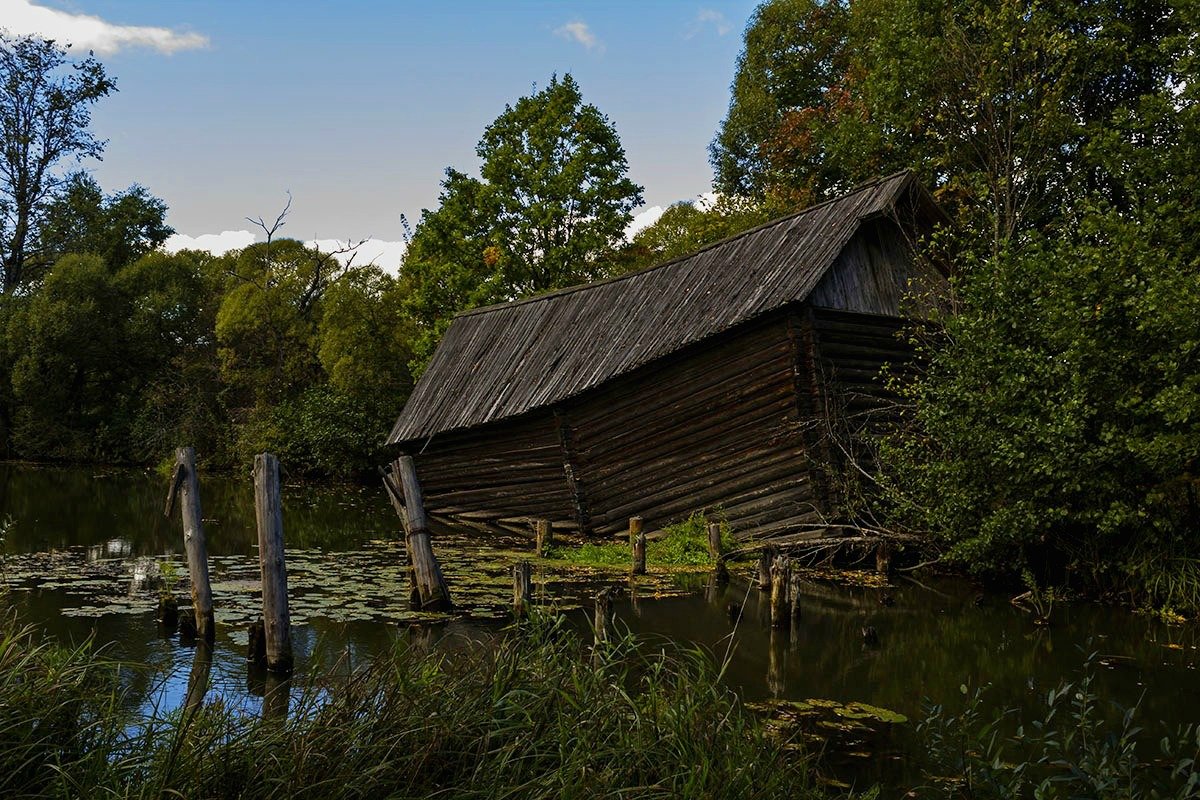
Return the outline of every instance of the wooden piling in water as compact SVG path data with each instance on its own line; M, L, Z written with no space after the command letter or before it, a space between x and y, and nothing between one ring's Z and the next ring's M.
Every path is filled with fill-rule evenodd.
M209 642L213 641L215 633L214 615L206 543L203 527L195 453L192 447L181 447L176 450L176 464L168 494L165 515L169 517L177 496L181 510L185 549L187 557L196 634L197 638Z
M721 562L723 556L722 552L721 537L721 527L720 523L708 523L707 527L708 547L711 560L716 564Z
M513 565L513 606L514 616L519 619L527 615L532 605L532 566L526 560Z
M643 532L644 520L641 516L634 516L629 519L629 541L631 548L635 543L637 536Z
M788 603L788 563L785 557L780 556L775 558L770 568L770 619L772 628L783 628L790 618Z
M762 549L758 562L758 588L763 591L770 591L771 587L771 569L776 552L774 547L767 546Z
M400 475L404 504L404 514L402 518L406 525L407 547L410 555L421 611L449 611L452 607L450 593L432 547L423 497L413 458L404 454L395 463Z
M707 527L709 553L714 565L714 573L717 584L728 583L729 575L722 548L721 533L721 523L709 523Z
M259 669L266 669L266 653L265 630L263 621L261 617L251 624L248 633L247 662Z
M538 558L544 558L552 545L553 541L553 533L550 520L546 519L537 519L535 526L535 553Z
M646 573L646 537L644 532L639 531L634 539L632 546L632 552L631 575L642 575Z
M421 600L411 553L407 539L407 524L402 491L381 466L379 470L386 493L397 515L405 528L405 556L407 563L406 573L408 578L409 592L409 604L410 610L419 611L421 607Z
M254 469L255 509L258 533L259 555L261 571L264 633L267 670L286 673L291 671L293 665L281 505L278 460L273 454L264 453L255 456Z

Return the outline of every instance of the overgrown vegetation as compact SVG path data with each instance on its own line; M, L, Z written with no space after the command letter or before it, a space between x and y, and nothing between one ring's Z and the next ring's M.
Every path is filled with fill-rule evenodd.
M1200 611L1197 560L1200 556L1200 334L1200 251L1196 246L1200 88L1195 34L1200 18L1192 2L1043 2L770 0L757 9L747 30L729 111L710 150L718 188L779 209L828 198L878 174L913 169L954 223L918 248L953 267L951 311L911 334L927 366L911 381L898 385L903 423L879 453L882 503L873 523L930 537L947 561L962 569L1015 582L1028 569L1038 580L1192 614Z
M710 565L712 561L709 553L707 527L710 520L703 514L698 512L693 514L686 520L666 526L661 535L647 540L646 551L647 566L697 566ZM579 546L559 544L550 547L547 557L584 565L629 565L631 557L629 543L608 542L604 543L586 542ZM737 545L727 524L722 522L722 552L732 551Z
M541 618L495 643L439 655L404 646L358 669L342 666L311 680L287 720L263 720L218 702L147 721L128 711L118 668L84 646L74 651L37 643L29 631L14 628L10 618L0 640L0 793L20 797L395 798L730 797L815 797L806 760L786 752L724 686L706 654L673 647L640 648L629 637L612 644L595 661L561 619Z

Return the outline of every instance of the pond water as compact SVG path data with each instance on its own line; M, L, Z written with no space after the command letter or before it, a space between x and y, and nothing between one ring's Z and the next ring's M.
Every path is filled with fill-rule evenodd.
M765 599L749 582L750 565L735 565L732 582L718 587L705 574L650 565L651 574L617 602L617 617L630 631L700 645L726 664L725 679L750 702L778 699L866 703L919 720L923 699L955 704L962 686L990 685L991 706L1034 708L1048 687L1079 674L1087 654L1097 652L1101 696L1126 705L1141 701L1141 721L1155 739L1168 727L1200 719L1200 693L1195 692L1198 629L1088 604L1058 604L1050 627L1039 627L1004 597L981 594L967 582L894 579L885 587L854 585L815 571L803 583L802 620L790 630L772 631L765 621ZM149 666L130 676L145 705L167 710L183 704L197 649L155 622L156 590L137 585L133 575L149 561L170 562L185 574L180 522L162 517L167 480L153 472L0 465L0 520L8 519L0 574L22 616L64 642L95 637L113 656ZM380 489L284 486L284 525L298 675L317 668L354 666L404 636L437 639L460 646L489 639L507 620L513 562L532 556L528 540L455 530L438 531L433 542L461 612L431 628L426 617L408 611L399 522ZM219 632L212 652L208 692L255 713L268 683L246 669L246 627L258 614L257 558L251 480L204 475L201 490ZM583 569L540 563L535 572L536 593L586 625L580 606L602 585L628 584L622 568ZM874 741L856 773L873 778L911 777L912 722L898 725L885 743ZM866 626L878 633L878 644L864 644ZM186 576L176 592L186 596Z

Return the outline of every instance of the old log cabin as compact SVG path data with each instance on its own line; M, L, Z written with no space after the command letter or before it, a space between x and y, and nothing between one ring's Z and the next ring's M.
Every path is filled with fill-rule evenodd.
M823 433L839 425L832 415L871 412L885 395L879 368L910 357L901 336L901 307L917 283L925 294L944 290L945 276L913 257L912 242L939 214L928 194L910 174L902 173L871 182L845 195L715 244L688 256L629 275L462 313L454 319L389 436L390 453L413 455L429 514L462 522L526 530L534 518L589 535L613 535L625 530L630 516L643 516L648 532L699 511L721 515L739 538L821 535L816 529L834 513L828 477L837 457Z

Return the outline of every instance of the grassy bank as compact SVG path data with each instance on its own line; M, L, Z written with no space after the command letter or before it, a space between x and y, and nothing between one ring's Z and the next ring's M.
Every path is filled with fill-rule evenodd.
M447 655L403 647L358 672L314 677L286 721L264 721L212 702L193 713L179 712L149 720L131 712L121 668L86 647L72 650L39 643L29 630L18 629L8 618L0 642L0 795L7 797L405 798L410 797L815 797L807 762L784 749L719 681L708 657L677 647L636 648L630 639L614 645L595 663L578 637L553 620L542 620L496 644Z

